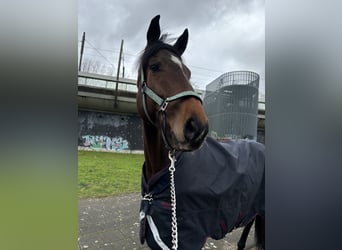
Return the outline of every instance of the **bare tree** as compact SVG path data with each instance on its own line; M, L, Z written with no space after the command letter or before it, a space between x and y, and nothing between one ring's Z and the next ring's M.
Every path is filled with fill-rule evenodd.
M103 62L92 60L94 59L85 58L82 63L81 67L81 71L90 73L94 73L108 75L113 75L114 69L114 67L115 66L102 63Z

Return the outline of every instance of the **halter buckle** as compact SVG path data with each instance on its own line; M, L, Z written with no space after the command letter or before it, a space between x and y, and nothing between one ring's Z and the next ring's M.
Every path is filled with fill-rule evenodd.
M145 93L147 83L146 85L146 81L143 81L142 84L141 89L142 87L142 92Z
M160 111L165 111L167 107L169 102L168 101L164 101L160 107Z

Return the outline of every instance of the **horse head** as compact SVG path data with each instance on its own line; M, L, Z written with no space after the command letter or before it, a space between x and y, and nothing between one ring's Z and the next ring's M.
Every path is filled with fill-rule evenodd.
M138 76L138 84L137 103L138 111L144 121L145 127L149 126L161 131L165 144L170 150L189 151L199 148L203 142L208 132L208 119L203 108L201 98L194 90L190 82L191 71L184 63L181 57L186 48L188 40L188 32L187 28L172 46L165 42L166 35L161 35L159 23L159 15L152 19L147 34L147 44L140 59L140 64Z

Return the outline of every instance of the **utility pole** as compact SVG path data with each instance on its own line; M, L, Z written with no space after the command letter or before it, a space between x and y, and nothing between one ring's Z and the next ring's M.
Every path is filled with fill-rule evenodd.
M82 71L81 70L82 61L84 48L85 38L85 32L83 32L82 40L81 44L80 59L79 63L79 67L78 71Z
M125 76L125 68L124 59L124 55L122 55L123 68L122 77L123 79Z
M122 55L123 46L124 40L121 40L121 44L119 58L118 62L117 75L116 80L115 97L114 106L115 108L118 107L117 101L118 93L119 76L120 72L121 59Z

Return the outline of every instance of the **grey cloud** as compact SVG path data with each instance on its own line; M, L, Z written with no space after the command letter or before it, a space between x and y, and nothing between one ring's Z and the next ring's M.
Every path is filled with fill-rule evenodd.
M260 36L248 37L248 32L252 33L256 30L250 30L241 23L241 28L231 29L229 21L239 21L240 16L254 16L258 19L264 18L264 1L252 0L234 0L230 1L222 0L215 1L199 0L189 0L185 1L179 0L169 1L147 0L132 0L128 1L118 0L84 0L79 2L79 40L83 31L87 31L87 37L96 47L108 49L119 48L121 38L125 40L124 51L129 54L138 55L146 43L146 32L151 18L157 14L161 14L161 30L177 37L187 27L190 33L188 49L184 55L186 62L192 65L227 72L226 62L236 62L237 66L253 69L260 74L264 74L264 27L259 28L263 32ZM127 58L127 63L133 62L134 56ZM264 22L259 20L260 24Z

